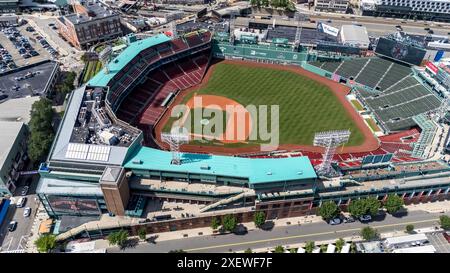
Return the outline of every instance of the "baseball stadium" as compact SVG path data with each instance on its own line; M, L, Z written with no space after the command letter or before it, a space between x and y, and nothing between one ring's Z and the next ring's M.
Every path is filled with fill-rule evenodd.
M344 208L354 199L370 195L384 202L388 194L398 194L407 204L448 198L450 169L435 150L447 130L437 119L443 99L418 77L415 66L382 54L366 56L326 52L279 37L268 39L242 35L237 39L225 33L200 30L175 37L160 34L140 40L129 37L126 49L113 54L104 68L87 83L73 91L47 161L41 164L39 171L41 176L37 192L48 214L64 222L64 216L98 217L105 213L149 219L147 230L165 230L174 225L180 228L209 225L211 216L232 211L247 220L256 209L266 211L269 219L311 214L325 201L333 200ZM269 141L255 132L261 126L260 113L248 111L248 105L268 107L267 131L279 129L279 145L267 152L260 148ZM177 134L172 130L173 126L206 129L210 134L205 135L189 130ZM184 105L182 113L172 114L178 105ZM279 106L278 112L270 112L273 105ZM223 125L222 132L213 126L219 123Z

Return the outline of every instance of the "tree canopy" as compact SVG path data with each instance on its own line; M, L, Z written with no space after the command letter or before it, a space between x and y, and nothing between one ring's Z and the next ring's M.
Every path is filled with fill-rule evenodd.
M274 252L275 253L284 253L284 251L285 251L283 246L279 245L280 246L276 246Z
M225 215L222 220L222 227L227 231L233 232L236 228L237 224L237 220L235 216L233 215Z
M340 252L345 244L345 240L341 238L339 238L335 243L337 252Z
M450 230L450 217L446 215L441 215L439 219L440 219L440 223L441 227L445 230Z
M381 207L381 202L374 197L370 197L365 199L352 200L349 205L348 210L353 216L358 217L363 216L361 215L369 214L373 216L376 215Z
M145 240L146 238L146 231L145 227L141 227L140 229L139 227L138 234L138 235L141 240Z
M215 230L220 226L220 219L216 218L218 217L213 217L211 221L211 227L214 231Z
M28 154L30 158L33 162L39 162L44 161L47 155L54 137L54 134L52 126L53 110L51 101L42 97L41 99L33 103L32 108L30 112L31 118L29 124L30 133L28 140Z
M359 217L365 214L366 212L366 208L364 199L359 199L357 200L352 200L350 203L348 207L348 212L349 210L350 214L356 217Z
M402 209L404 205L404 201L402 198L395 194L389 194L384 205L388 213L393 214L394 214Z
M264 212L263 211L259 211L254 214L254 220L255 226L259 228L260 227L264 224L266 220L266 216Z
M125 230L119 230L121 231L116 231L109 234L107 238L110 245L117 245L121 247L123 247L128 239L129 233Z
M323 202L319 209L319 214L323 219L327 221L337 216L339 212L339 208L338 207L335 203L334 201Z
M310 241L306 243L305 246L305 252L308 253L312 253L313 249L314 251L315 246L315 242L311 241Z
M367 241L373 240L378 238L379 236L379 235L376 229L371 228L373 227L367 226L363 228L362 227L360 234L363 239Z
M406 224L406 229L407 233L412 233L414 230L414 225L410 224L408 224L407 226Z
M370 197L366 199L365 198L366 213L370 214L372 216L376 215L381 207L381 202L374 197Z
M43 253L47 253L48 252L56 247L56 236L52 234L44 234L46 235L42 235L34 242L39 252Z

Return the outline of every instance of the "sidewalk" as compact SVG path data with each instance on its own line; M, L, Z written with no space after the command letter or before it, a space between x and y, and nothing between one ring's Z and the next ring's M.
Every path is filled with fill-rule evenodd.
M204 228L199 228L159 233L147 234L147 239L157 236L155 240L157 242L187 238L202 236L210 236L214 234L211 227L202 227ZM323 221L321 217L313 215L309 215L311 216L306 216L290 218L271 220L275 223L274 227L279 227L291 225L297 225L306 224L310 223ZM106 248L110 247L110 246L107 240L96 240L95 248L98 249ZM250 231L257 229L253 222L249 222L240 224L244 225L249 232Z
M34 243L37 240L39 236L39 228L42 221L48 219L49 217L48 215L43 207L39 201L39 204L36 210L36 213L33 224L31 228L30 235L26 243L25 252L28 253L38 253L37 249Z
M382 240L391 237L396 237L400 236L409 235L406 231L393 231L395 232L380 233L380 240ZM355 243L364 241L361 236L353 236L349 237L341 238L347 242L355 242ZM431 232L442 231L442 229L437 230L433 227L428 228L416 229L414 231L417 233L427 233ZM262 248L252 249L252 252L257 253L265 252L269 252L269 253L274 251L275 247L266 247ZM300 247L305 248L306 242L304 243L300 243L287 245L283 245L285 250L294 248L298 248ZM340 238L336 238L332 240L316 241L314 245L318 246L326 244L333 244ZM239 251L239 254L245 252L245 250Z
M410 211L420 210L425 211L431 213L442 213L449 212L450 210L450 200L445 200L443 201L437 201L428 203L424 203L411 205L406 206L406 208Z

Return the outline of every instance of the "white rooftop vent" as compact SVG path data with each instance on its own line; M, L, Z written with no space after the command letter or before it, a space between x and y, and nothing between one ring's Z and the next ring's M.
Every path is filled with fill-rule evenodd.
M143 163L142 160L138 159L134 159L132 162L133 164L137 164L141 165Z
M297 173L298 175L302 175L303 173L303 171L298 171Z
M200 169L205 170L209 170L210 168L210 166L208 165L202 165L201 164Z
M268 175L272 175L272 172L268 171L270 172L265 173Z

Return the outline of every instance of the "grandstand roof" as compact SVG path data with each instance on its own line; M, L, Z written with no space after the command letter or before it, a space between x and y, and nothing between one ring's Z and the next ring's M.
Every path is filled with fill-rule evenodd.
M124 165L124 167L134 169L155 170L219 176L248 178L250 184L266 183L282 181L289 181L307 179L312 179L317 177L313 167L307 157L269 158L259 159L212 155L184 153L181 157L183 162L181 165L171 165L172 154L169 152L146 147L141 147L139 151Z
M124 67L135 57L143 50L161 43L171 40L170 38L163 34L160 34L141 40L132 43L118 56L112 60L109 64L109 72L107 75L103 69L93 77L88 83L89 84L95 86L106 86L108 83L115 75L118 72Z

